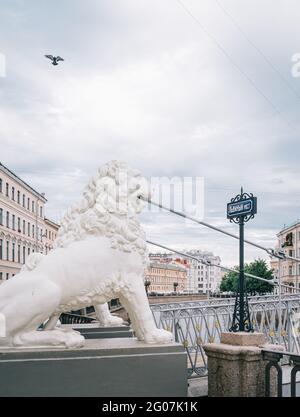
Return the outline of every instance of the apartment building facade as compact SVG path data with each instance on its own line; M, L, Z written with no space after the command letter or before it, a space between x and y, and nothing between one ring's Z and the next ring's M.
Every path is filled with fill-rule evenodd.
M0 163L0 282L8 279L15 275L26 261L27 257L33 252L46 253L46 249L51 250L59 225L45 218L44 212L47 200L43 193L38 192L9 169Z
M209 292L215 292L219 290L219 287L222 280L222 274L221 269L214 265L221 265L220 264L221 260L219 256L215 256L212 252L197 250L192 250L188 251L185 251L186 255L192 256L194 259L171 253L151 253L149 256L150 261L155 261L161 263L168 263L173 262L182 266L185 267L187 274L187 283L186 290L191 293L201 293L206 294ZM209 262L213 265L200 262L202 261Z
M187 269L183 266L171 261L172 262L162 262L152 261L148 267L145 274L145 282L148 281L149 283L148 292L165 293L170 293L175 291L179 293L185 292L187 288Z
M300 221L298 220L292 224L285 227L277 234L277 240L276 249L283 251L287 255L295 257L300 259ZM279 274L282 282L292 287L294 287L300 290L300 263L289 259L284 259L279 261L278 259L272 259L270 262L272 270L273 269L275 278L278 278Z

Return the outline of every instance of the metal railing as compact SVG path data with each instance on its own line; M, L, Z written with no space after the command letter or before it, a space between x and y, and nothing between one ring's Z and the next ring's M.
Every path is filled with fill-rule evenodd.
M232 320L235 299L215 299L163 304L152 304L151 308L157 327L173 332L175 341L181 343L186 349L188 360L188 369L189 377L203 376L207 374L207 359L202 345L208 343L219 342L221 333L229 330ZM282 344L286 350L296 354L300 352L299 320L300 316L300 294L283 294L279 303L278 296L272 295L249 297L250 318L255 331L264 333L268 342L272 344Z
M62 313L59 319L62 324L84 324L91 323L96 320L95 319L91 317L77 314L69 313Z
M265 396L270 398L271 394L271 369L275 368L277 372L277 396L282 398L283 394L283 374L282 367L280 363L283 357L287 357L292 367L290 374L290 397L297 397L297 387L296 376L298 371L300 371L300 355L297 355L291 352L283 351L279 351L263 349L262 351L263 359L268 362L265 369Z

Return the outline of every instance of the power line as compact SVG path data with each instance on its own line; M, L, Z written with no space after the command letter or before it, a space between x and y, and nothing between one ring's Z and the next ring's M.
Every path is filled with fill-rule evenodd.
M194 222L204 226L221 233L239 240L239 236L212 225L206 222L204 222L186 214L164 206L161 204L154 202L150 199L145 198L139 195L139 198L157 207L168 211L179 216L193 221ZM273 248L267 248L259 244L249 240L244 239L244 242L259 249L266 251L270 256L275 257L279 259L289 259L300 263L300 259L292 256L287 255L283 252L277 250Z
M234 269L222 266L223 265L216 264L207 260L200 259L196 257L168 247L164 245L156 243L152 241L148 240L146 240L147 243L175 253L180 255L184 257L192 259L200 263L210 266L216 267L225 271L234 273L239 274L240 271L238 269ZM280 285L274 280L268 280L264 278L251 274L244 272L244 275L248 277L252 278L265 282L274 286L278 286ZM283 284L279 286L284 287L294 290L296 288Z
M295 95L300 100L300 96L297 91L287 80L268 58L254 43L248 36L237 22L229 12L225 9L223 5L220 4L219 0L215 0L215 1L218 6L228 17L233 23L235 25L237 29L243 36L247 41L261 56L265 61L276 73L285 84Z
M199 19L195 16L193 14L185 5L181 0L176 0L177 2L194 21L198 24L201 29L212 42L218 47L231 63L248 81L251 85L264 99L270 106L284 121L288 126L294 130L296 130L296 128L281 112L266 95L261 89L257 87L255 83L249 75L236 63L219 42L213 35L208 32Z

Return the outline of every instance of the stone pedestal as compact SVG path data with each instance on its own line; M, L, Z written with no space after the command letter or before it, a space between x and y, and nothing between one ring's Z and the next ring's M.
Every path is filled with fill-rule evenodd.
M133 330L129 326L107 327L103 327L96 323L96 324L90 323L92 324L68 324L62 325L62 328L71 329L78 331L87 339L110 338L124 338L133 337Z
M8 349L0 348L0 396L60 396L83 397L87 396L98 397L176 397L187 397L187 358L183 346L176 343L171 343L163 345L151 345L138 341L134 338L119 338L105 339L87 339L85 347L77 349L61 349L57 348L39 349Z
M208 358L208 397L263 397L265 394L265 368L266 364L262 358L261 349L283 350L283 347L276 345L265 345L265 335L261 333L250 333L242 332L234 333L229 332L221 334L221 341L219 344L213 343L204 345L204 349ZM276 394L275 373L271 373L272 380L271 391L272 396Z

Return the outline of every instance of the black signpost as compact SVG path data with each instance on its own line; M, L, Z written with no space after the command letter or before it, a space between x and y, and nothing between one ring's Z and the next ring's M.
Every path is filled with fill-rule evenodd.
M235 304L232 325L229 330L233 332L243 331L250 332L254 330L250 321L250 315L244 277L244 223L252 219L257 212L257 198L252 195L254 194L248 194L243 192L243 188L241 188L241 193L231 199L231 202L227 204L227 218L232 222L239 224L239 272L238 289Z

